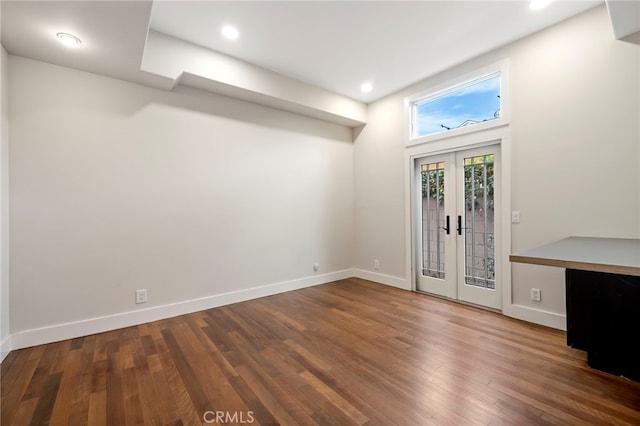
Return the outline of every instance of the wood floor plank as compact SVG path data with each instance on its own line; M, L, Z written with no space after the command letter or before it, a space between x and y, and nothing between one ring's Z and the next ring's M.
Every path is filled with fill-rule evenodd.
M220 351L216 351L209 354L213 361L220 369L227 379L229 383L233 388L234 392L244 401L248 409L248 412L255 413L256 417L260 419L265 424L277 424L276 420L258 397L255 392L253 392L248 384L245 380L231 364L228 358ZM202 328L203 333L209 338L211 330L208 325Z
M46 346L43 345L38 347L18 350L10 352L2 363L0 370L0 377L2 377L0 391L0 395L4 396L11 392L15 394L14 384L24 382L24 375L29 373L31 368L38 365ZM25 370L25 365L28 365Z
M296 407L287 407L283 402L283 390L276 385L270 380L264 380L265 376L261 377L251 368L241 365L238 370L251 389L269 409L270 416L274 419L276 424L291 425L314 424L310 419L305 419L299 416L304 411L300 405ZM259 419L259 423L269 424L265 420Z
M212 409L211 403L207 398L201 384L187 359L183 353L182 348L178 342L172 331L168 329L164 329L162 333L171 351L172 359L175 363L175 366L184 387L188 393L191 401L195 409L196 413L204 413Z
M95 335L84 338L81 349L80 358L78 369L78 383L74 390L72 404L72 408L70 416L70 423L75 424L83 424L87 421L89 406L89 399L85 397L93 391L93 363L89 361L94 359L95 348L97 339Z
M341 396L311 373L307 372L303 372L299 374L305 381L319 393L325 397L329 402L337 408L356 424L362 425L369 421L367 417Z
M108 350L107 359L108 364L106 374L106 383L105 387L106 393L107 419L107 424L115 424L122 425L126 424L125 410L124 403L123 380L122 378L124 369L120 360L120 353L112 350L116 347L110 344L110 350Z
M46 379L34 411L31 422L32 425L48 425L50 421L52 411L53 411L55 402L57 398L59 386L62 378L63 372L58 372L47 376Z
M28 387L25 392L23 398L27 399L37 397L41 394L45 381L49 374L55 357L59 347L55 345L45 345L43 351L33 375L28 383ZM7 389L11 389L8 385ZM32 358L31 361L35 361Z
M25 396L31 386L32 380L39 364L39 359L31 357L32 350L22 350L19 354L23 360L17 361L11 364L16 371L3 372L1 389L2 389L1 395L0 412L0 424L10 424L13 420L19 405L21 401L30 398ZM32 398L38 398L40 393L34 393ZM38 377L44 384L44 375ZM42 354L44 348L40 347L38 353ZM7 384L4 383L6 377ZM37 386L41 389L41 385Z
M192 328L187 324L179 328L181 332L177 337L180 344L184 352L190 354L186 357L194 373L198 378L204 393L209 402L208 410L219 411L220 407L223 407L231 412L246 412L247 409L241 398L239 398L235 392L229 392L231 386L226 377L216 364L211 362L210 351L211 348L210 341L193 329L198 330L197 324Z
M52 424L69 424L74 395L76 394L79 380L78 370L81 368L82 364L80 364L82 352L78 349L82 347L80 342L80 346L74 345L69 346L75 348L68 353L63 369L56 400L52 411L50 420ZM75 340L82 342L79 338Z
M0 367L1 425L202 425L206 416L237 425L250 419L257 425L388 425L507 425L640 424L640 384L588 368L585 353L566 346L566 333L508 318L492 312L353 278L132 327L11 352Z
M87 424L93 426L102 426L107 424L107 415L106 411L107 401L107 394L106 389L100 391L91 393L89 397L89 402L88 419Z
M169 352L161 352L161 361L163 365L163 370L171 397L173 401L175 413L177 417L176 421L182 420L186 424L196 424L201 421L200 417L201 413L198 413L181 378L171 355ZM161 380L154 380L156 386L162 386Z
M36 406L38 402L38 398L31 398L33 399L24 400L21 402L15 415L15 420L10 424L17 425L30 425Z

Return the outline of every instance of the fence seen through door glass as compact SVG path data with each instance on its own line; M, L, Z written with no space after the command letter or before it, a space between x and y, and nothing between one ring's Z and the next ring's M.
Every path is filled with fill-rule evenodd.
M494 155L490 154L464 158L464 194L465 209L464 213L465 243L465 284L490 289L495 289L495 250L494 189Z
M444 206L445 200L444 185L445 177L444 162L436 162L438 163L423 164L421 168L422 200L422 276L445 279L445 213Z

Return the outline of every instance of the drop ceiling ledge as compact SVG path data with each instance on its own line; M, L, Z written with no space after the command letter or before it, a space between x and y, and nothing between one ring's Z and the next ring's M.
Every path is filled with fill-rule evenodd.
M171 90L178 85L186 86L231 97L331 122L353 128L366 124L367 105L353 99L318 88L308 84L171 36L151 29L147 38L141 65L142 71L164 77L162 89Z

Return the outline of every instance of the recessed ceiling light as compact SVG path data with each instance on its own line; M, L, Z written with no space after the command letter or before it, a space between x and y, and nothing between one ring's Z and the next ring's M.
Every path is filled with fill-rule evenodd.
M238 38L239 36L239 32L237 28L233 26L229 25L223 27L221 31L223 36L226 38L230 40L234 40Z
M360 86L360 90L364 93L370 93L373 88L372 84L367 82L368 83L364 83Z
M548 5L551 1L552 0L531 0L529 8L533 10L538 10L542 9Z
M71 34L61 32L56 34L57 37L65 46L70 47L76 47L80 45L81 44L81 40L77 37Z

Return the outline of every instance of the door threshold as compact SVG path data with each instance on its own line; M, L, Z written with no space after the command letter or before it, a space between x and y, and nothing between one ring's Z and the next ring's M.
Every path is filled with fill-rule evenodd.
M444 296L431 293L421 290L414 290L414 292L423 295L428 296L455 303L465 305L471 307L480 309L491 312L502 314L502 310L489 307L460 300L451 298Z

